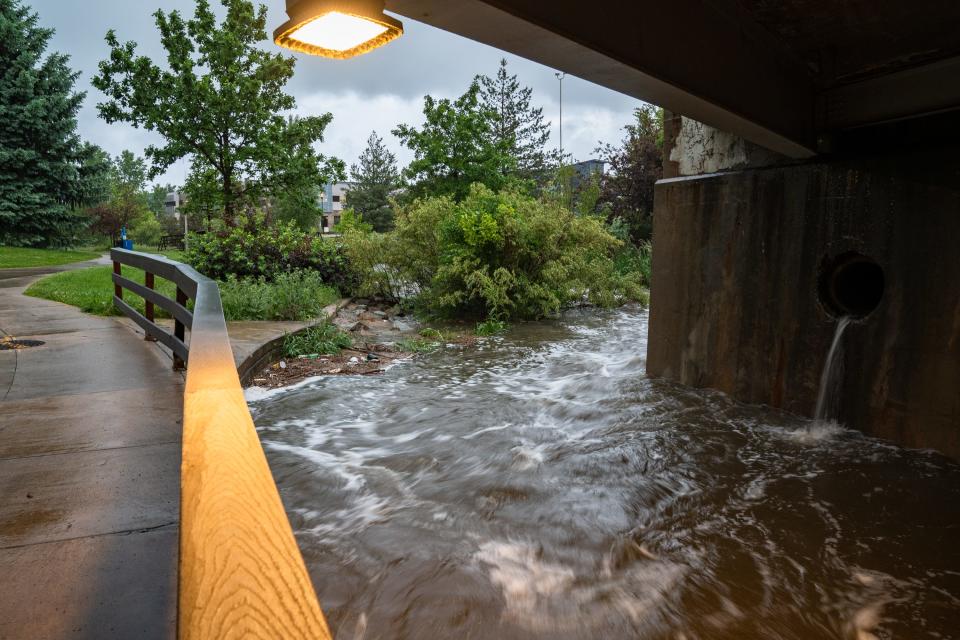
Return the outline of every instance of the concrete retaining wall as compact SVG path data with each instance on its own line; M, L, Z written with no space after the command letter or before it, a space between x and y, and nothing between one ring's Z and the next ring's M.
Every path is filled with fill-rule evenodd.
M657 185L654 230L655 244L647 373L693 386L719 389L743 401L770 405L803 415L813 414L820 375L837 322L818 300L818 276L830 258L853 250L875 259L885 272L885 292L876 311L847 329L841 419L847 426L912 447L931 447L960 458L960 152L951 150L819 163L665 180Z

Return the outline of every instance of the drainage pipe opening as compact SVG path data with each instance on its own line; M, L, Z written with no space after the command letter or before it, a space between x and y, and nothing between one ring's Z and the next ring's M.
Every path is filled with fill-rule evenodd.
M819 280L819 299L828 312L837 317L848 316L855 318L864 318L876 309L882 299L885 287L885 279L883 270L877 262L867 256L854 252L847 252L826 263Z

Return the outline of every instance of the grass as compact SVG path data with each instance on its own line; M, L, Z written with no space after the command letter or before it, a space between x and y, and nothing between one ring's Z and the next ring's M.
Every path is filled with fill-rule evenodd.
M308 320L320 316L324 307L339 299L339 294L334 288L324 285L316 273L307 272L299 274L285 274L272 283L250 280L229 280L220 284L224 314L227 320ZM80 270L60 273L40 279L26 290L26 295L57 301L74 306L87 313L104 316L120 315L113 302L112 266L100 266ZM166 297L175 299L176 289L174 284L161 278L156 278L156 288ZM125 277L139 283L144 283L144 271L123 265L122 272ZM143 299L125 290L124 300L140 312L144 313ZM165 312L157 308L156 317L170 317Z
M99 266L86 269L64 272L43 278L32 285L26 290L25 295L56 301L74 306L87 313L103 316L121 315L113 304L112 266ZM157 277L156 282L156 289L168 298L176 298L176 289L175 284ZM144 271L132 267L122 266L122 275L138 283L144 283ZM130 292L125 292L124 300L142 314L144 310L143 299ZM157 317L170 317L158 307L156 313Z
M95 259L100 256L102 252L38 249L15 247L6 247L0 246L0 268L17 268L61 265Z
M434 351L441 346L441 342L434 340L423 338L410 338L406 339L398 340L395 345L398 350L410 353L426 353Z
M325 284L316 272L304 271L279 275L274 282L267 282L263 280L231 278L219 284L225 317L229 320L309 320L322 316L323 308L339 299L339 293L336 289Z
M352 346L352 338L329 321L325 321L296 334L287 334L283 344L283 353L285 357L294 357L314 355L337 355L341 350Z

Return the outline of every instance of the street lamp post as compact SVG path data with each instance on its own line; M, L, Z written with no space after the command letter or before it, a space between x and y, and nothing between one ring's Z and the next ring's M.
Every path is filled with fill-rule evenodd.
M563 159L563 99L562 84L566 74L562 72L557 72L555 75L559 81L560 85L560 106L559 139L560 159L562 165Z

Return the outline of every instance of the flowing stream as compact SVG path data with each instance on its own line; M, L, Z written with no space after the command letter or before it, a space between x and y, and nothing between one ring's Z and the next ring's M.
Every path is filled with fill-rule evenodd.
M848 315L839 319L831 345L828 352L821 377L814 417L816 422L823 423L836 419L839 413L839 403L844 369L842 339L845 331L852 320Z
M699 391L644 378L647 314L638 308L607 312L572 312L555 321L522 325L470 348L449 347L396 366L380 377L327 377L278 392L251 392L247 398L323 607L338 639L787 639L960 638L960 466L934 453L901 449L831 424L815 423L766 408L741 405L716 392Z

